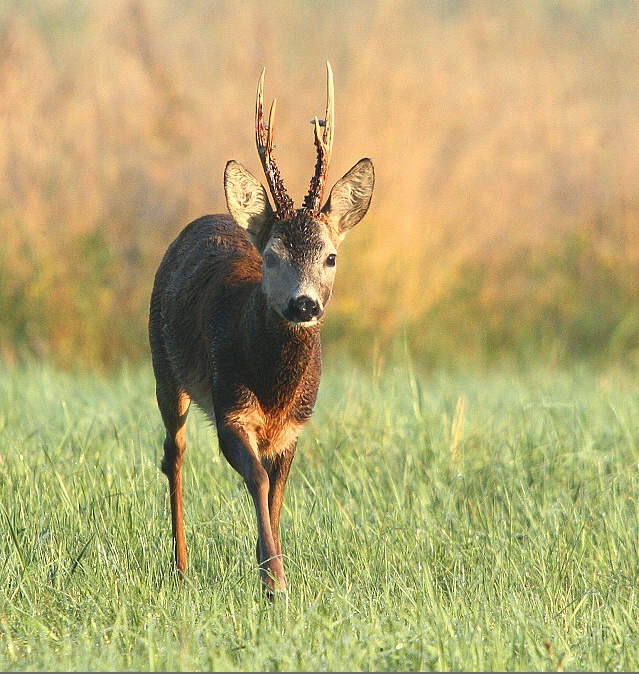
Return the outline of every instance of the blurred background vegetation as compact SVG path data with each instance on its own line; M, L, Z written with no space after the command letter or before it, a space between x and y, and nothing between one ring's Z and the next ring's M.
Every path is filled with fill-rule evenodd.
M262 67L267 67L266 98L278 95L278 159L286 182L299 205L315 164L310 119L325 109L325 60L331 60L336 80L336 137L330 185L363 155L373 158L378 178L370 214L348 237L341 250L336 291L323 334L327 351L369 359L407 347L418 365L539 358L556 364L580 359L639 363L639 8L635 0L500 0L239 2L204 0L1 0L0 9L0 359L12 363L35 355L68 367L109 368L148 356L146 329L148 300L155 270L167 245L188 222L204 213L225 212L222 178L225 161L236 158L261 178L253 131L255 87Z

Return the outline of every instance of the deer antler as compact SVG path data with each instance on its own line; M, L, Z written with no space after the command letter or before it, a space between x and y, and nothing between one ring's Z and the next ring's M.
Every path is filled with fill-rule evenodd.
M334 90L332 69L329 62L327 62L327 102L325 120L319 121L317 117L310 123L314 123L315 143L317 150L317 159L315 167L315 172L311 180L309 193L305 196L303 208L312 215L318 215L320 210L329 165L332 153L334 130Z
M278 169L272 154L274 146L273 142L275 121L276 99L272 102L269 114L268 125L265 125L263 117L263 93L265 70L263 68L257 89L256 110L256 140L257 148L268 184L273 198L278 216L283 219L288 219L294 215L294 205L285 188Z

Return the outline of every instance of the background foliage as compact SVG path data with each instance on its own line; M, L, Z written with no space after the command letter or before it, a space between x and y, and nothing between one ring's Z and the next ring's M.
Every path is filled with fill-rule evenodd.
M476 2L472 0L372 2L278 3L145 0L37 0L27 3L4 0L0 8L0 355L11 363L26 353L46 356L60 364L108 367L147 355L146 314L153 275L165 247L186 223L204 213L225 211L221 176L227 159L236 158L260 175L253 137L254 91L261 67L267 66L266 97L279 96L278 155L284 177L298 202L306 190L314 162L310 118L324 109L324 60L331 60L337 80L337 135L330 180L334 181L362 156L374 158L378 183L370 214L344 243L335 296L324 334L327 348L369 358L372 348L383 354L402 335L420 363L542 356L554 362L584 358L636 360L639 347L639 19L636 3L626 0Z

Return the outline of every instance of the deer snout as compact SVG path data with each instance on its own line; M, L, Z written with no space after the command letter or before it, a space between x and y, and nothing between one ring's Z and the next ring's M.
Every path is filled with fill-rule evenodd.
M292 322L299 323L304 323L313 321L321 316L323 311L318 301L306 295L300 295L290 299L287 307L284 313L286 319Z

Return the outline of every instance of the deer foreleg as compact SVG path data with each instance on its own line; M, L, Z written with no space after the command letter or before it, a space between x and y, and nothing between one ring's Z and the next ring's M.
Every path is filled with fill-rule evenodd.
M269 478L269 492L268 497L270 520L272 532L277 553L282 555L279 533L280 514L283 500L284 492L290 469L295 454L296 442L287 450L273 459L266 466Z
M286 587L282 559L275 543L269 509L269 476L252 447L249 440L241 430L227 425L222 426L218 425L218 436L221 450L228 462L243 478L254 504L256 515L258 532L257 553L261 576L267 593L271 594L275 591L285 591Z

